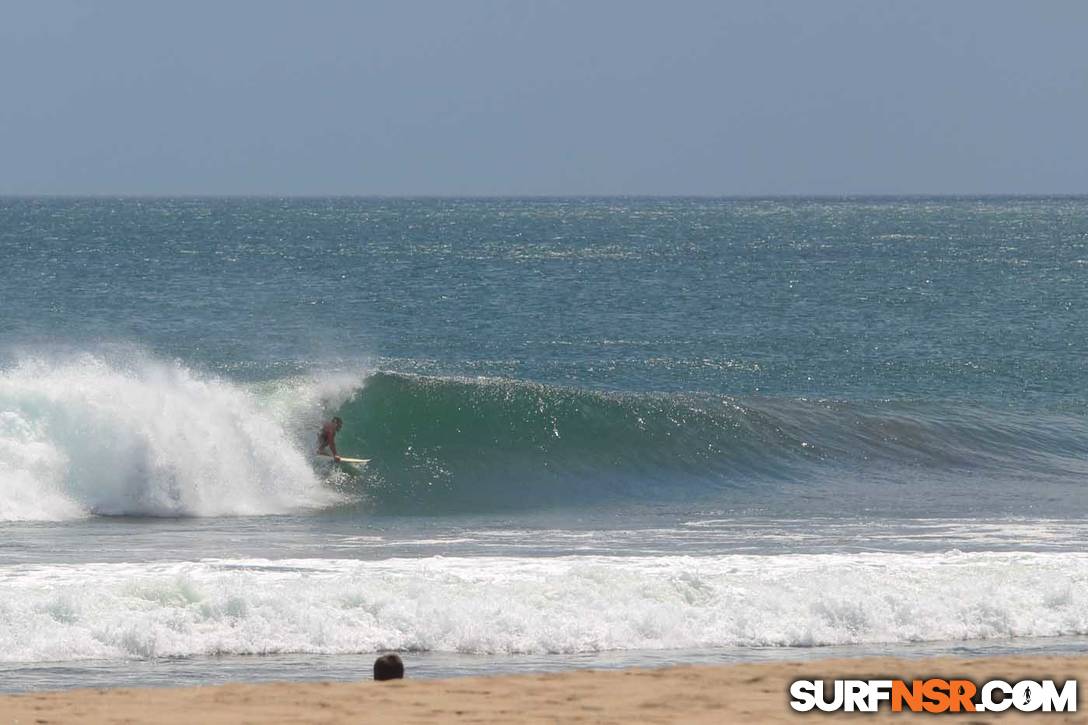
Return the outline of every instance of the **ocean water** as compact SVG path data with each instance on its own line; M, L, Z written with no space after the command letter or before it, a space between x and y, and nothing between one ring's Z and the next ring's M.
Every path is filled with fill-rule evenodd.
M902 655L1084 652L1088 643L1088 198L606 199L82 199L0 198L0 686L1 690L367 676L375 652L398 650L413 676L889 653ZM364 469L322 463L311 454L318 426L332 414L342 416L341 453L373 459Z

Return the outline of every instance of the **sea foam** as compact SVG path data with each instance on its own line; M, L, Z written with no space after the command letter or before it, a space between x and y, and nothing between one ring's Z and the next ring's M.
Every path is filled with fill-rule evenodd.
M517 558L512 557L357 560L207 560L198 562L0 567L0 661L23 662L286 653L363 653L386 649L467 653L579 653L620 650L836 645L1055 636L1088 634L1088 555L1073 553L951 553L871 554Z

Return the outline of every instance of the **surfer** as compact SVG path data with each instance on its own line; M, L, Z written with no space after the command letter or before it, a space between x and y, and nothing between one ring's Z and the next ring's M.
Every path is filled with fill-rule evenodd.
M337 433L342 427L342 421L340 417L333 417L331 420L323 424L318 436L318 444L317 455L327 455L326 448L330 449L332 457L339 462L340 458L337 452L335 441L335 437Z

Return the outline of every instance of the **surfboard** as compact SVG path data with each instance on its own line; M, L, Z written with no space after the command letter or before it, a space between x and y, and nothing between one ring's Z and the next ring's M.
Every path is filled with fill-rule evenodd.
M338 462L359 465L364 465L370 462L371 459L366 459L346 457L341 456ZM327 454L316 454L322 457L332 459L332 456Z

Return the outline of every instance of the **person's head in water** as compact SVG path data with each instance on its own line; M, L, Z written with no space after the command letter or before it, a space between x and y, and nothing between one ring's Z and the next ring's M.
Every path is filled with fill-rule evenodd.
M337 430L340 430L342 427L342 419L339 417L333 417L332 422Z
M374 681L384 681L396 679L402 679L404 676L404 666L400 657L394 653L391 653L380 656L375 660L373 668Z

